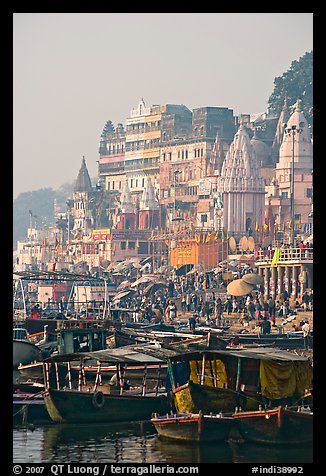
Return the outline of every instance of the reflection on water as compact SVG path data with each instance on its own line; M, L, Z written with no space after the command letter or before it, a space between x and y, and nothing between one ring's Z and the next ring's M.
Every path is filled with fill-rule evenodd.
M15 428L13 436L13 463L38 463L42 462L61 463L95 463L99 462L108 463L215 463L308 463L312 462L312 447L297 448L285 447L278 448L266 445L249 444L238 441L202 445L181 443L160 438L150 422L134 422L130 423L98 424L94 425L62 424L53 424L33 429Z

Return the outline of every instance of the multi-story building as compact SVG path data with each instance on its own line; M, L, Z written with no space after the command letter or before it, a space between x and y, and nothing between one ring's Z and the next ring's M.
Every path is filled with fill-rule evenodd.
M217 192L217 178L225 151L227 151L235 130L233 111L227 108L209 107L193 109L192 120L192 129L191 134L173 140L162 142L160 163L160 201L167 209L166 227L174 229L173 222L178 221L187 228L191 223L194 227L209 228L214 228L214 196Z

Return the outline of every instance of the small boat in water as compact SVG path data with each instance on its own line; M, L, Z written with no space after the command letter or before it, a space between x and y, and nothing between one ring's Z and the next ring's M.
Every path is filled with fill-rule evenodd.
M17 368L21 364L26 364L36 360L43 360L43 355L42 350L38 346L31 342L30 342L26 328L13 328L13 368Z
M13 393L13 423L18 425L33 424L37 423L38 424L49 423L52 421L46 409L43 396L39 393Z
M280 349L257 347L249 348L230 348L211 350L188 351L167 358L168 368L168 377L167 388L171 388L176 413L197 413L201 410L204 414L215 413L232 413L237 408L250 411L259 410L260 406L276 407L279 403L291 405L295 401L300 401L308 389L312 389L312 366L308 358Z
M312 444L313 438L313 413L310 407L306 407L298 406L294 407L278 406L278 408L246 412L238 412L233 414L234 421L240 434L244 439L252 442L268 444L301 445Z
M188 413L162 415L154 414L151 420L159 436L176 440L181 441L201 443L202 442L218 442L227 440L233 427L234 423L232 416L225 416L222 414L204 414L200 412L196 414Z
M50 416L54 422L65 422L88 423L145 420L150 420L152 413L161 413L169 410L168 400L164 384L166 369L159 369L166 363L162 359L142 353L143 346L138 346L138 350L127 346L122 348L104 350L93 352L85 352L53 356L44 362L46 380L45 384L44 399L45 405ZM48 378L50 362L56 369L60 362L67 362L68 367L68 380L61 381L58 372L56 384L53 388ZM138 365L144 374L140 385L132 385L128 382L129 377L128 370L129 366L133 366L132 373ZM101 367L103 363L116 366L115 374L110 382L102 382ZM89 379L84 370L86 360L99 362L95 379ZM148 386L147 381L147 365L158 364L156 381L156 385ZM71 361L80 361L78 382L73 382L71 376Z

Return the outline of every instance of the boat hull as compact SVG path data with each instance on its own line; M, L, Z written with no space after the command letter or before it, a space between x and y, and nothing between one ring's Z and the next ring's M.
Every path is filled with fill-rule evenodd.
M204 385L196 384L190 381L186 384L178 387L173 390L174 401L174 405L177 413L199 413L200 411L206 414L213 413L217 414L221 412L228 413L233 413L236 407L241 405L241 397L234 391L229 389L219 388ZM257 397L253 398L247 395L246 400L246 408L250 409L254 409L258 408L259 402Z
M100 392L90 392L71 390L57 390L49 388L44 392L44 402L51 419L56 422L70 422L81 423L127 421L146 420L150 420L152 413L165 413L168 409L168 403L166 394L162 394L157 396L152 395L116 394L113 395Z
M312 412L292 410L282 407L275 408L277 409L249 412L240 412L233 415L236 426L240 434L245 440L258 443L271 444L296 445L311 444L313 437L313 416Z
M13 339L13 368L17 368L21 364L27 364L37 360L37 361L42 360L42 351L37 346L32 343L28 341L23 340Z
M48 423L52 421L45 407L44 400L42 396L36 396L33 394L18 394L20 395L13 394L13 423L17 425L21 425L33 423L41 424L42 423Z
M228 440L233 424L233 418L216 415L188 414L174 414L176 415L158 416L154 416L151 420L159 436L180 441L193 442L199 443L204 442L216 442Z

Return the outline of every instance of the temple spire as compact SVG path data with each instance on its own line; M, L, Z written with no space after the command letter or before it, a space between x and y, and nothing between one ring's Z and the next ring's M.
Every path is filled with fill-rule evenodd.
M76 180L74 188L74 192L88 192L92 191L92 185L90 177L87 168L85 158L85 156L83 156L82 163Z

